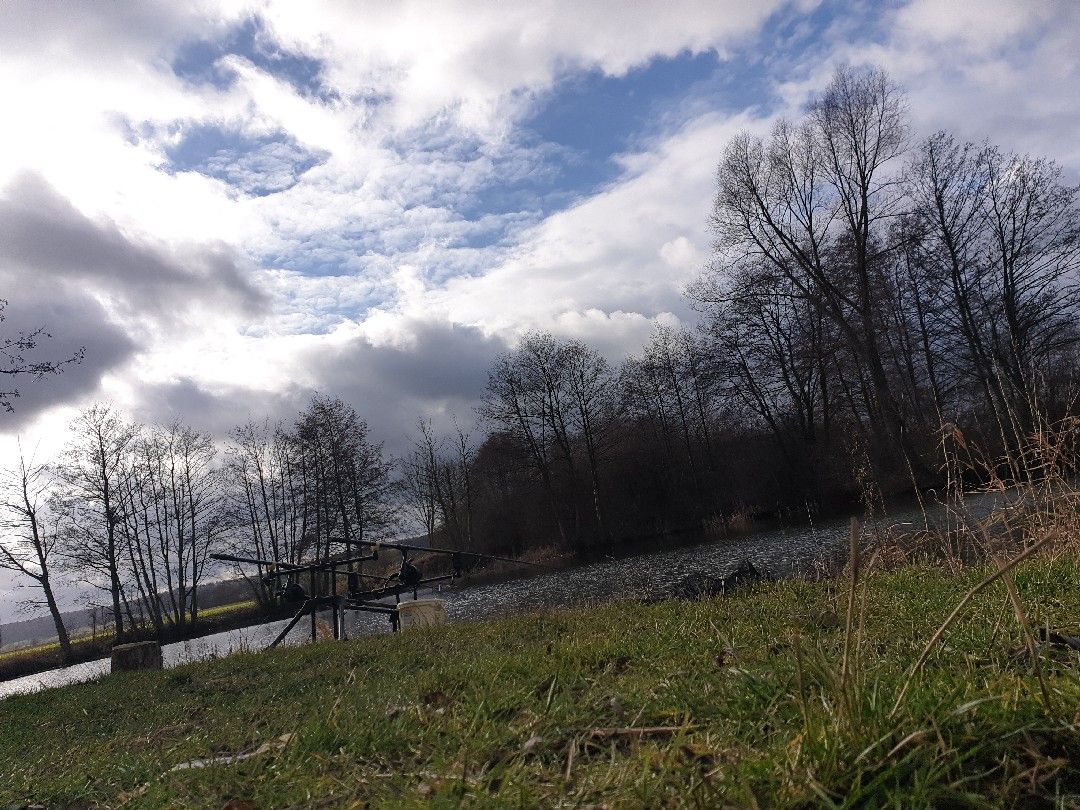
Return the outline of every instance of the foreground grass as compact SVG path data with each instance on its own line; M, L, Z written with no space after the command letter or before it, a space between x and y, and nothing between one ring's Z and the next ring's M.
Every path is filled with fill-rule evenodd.
M1077 653L1046 653L1041 662L1051 704L1046 705L1001 583L973 602L919 675L896 715L889 716L907 669L944 618L983 571L955 577L935 568L909 568L867 579L861 642L849 663L854 675L840 684L846 598L842 583L783 582L700 603L612 603L591 611L550 613L232 657L162 672L130 674L0 702L0 804L222 807L232 799L260 807L467 805L755 806L856 805L934 806L1075 805L1080 799L1080 690ZM1018 569L1016 584L1035 624L1066 628L1080 617L1080 565L1039 560ZM249 751L288 733L288 743L242 761L174 771L175 765L220 754Z

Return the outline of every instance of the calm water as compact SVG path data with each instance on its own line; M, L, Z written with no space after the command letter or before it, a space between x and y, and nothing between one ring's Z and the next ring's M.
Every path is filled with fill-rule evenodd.
M538 609L572 607L661 589L668 583L697 572L720 578L734 571L744 559L780 578L811 570L842 557L847 542L848 522L845 518L817 525L765 531L730 539L710 539L702 543L618 559L603 560L578 567L538 575L523 579L439 591L451 620L491 618ZM282 620L163 646L164 665L169 667L240 651L263 649L274 639L287 622ZM0 682L0 698L97 678L109 673L109 661L105 659ZM352 635L390 632L387 618L370 614L353 614L348 631ZM911 522L921 526L924 519L920 510L896 511L883 524ZM993 508L994 500L986 495L967 502L967 511L977 516ZM289 635L285 643L300 644L308 639L309 625L305 618ZM934 522L941 524L954 519L939 508L932 513Z

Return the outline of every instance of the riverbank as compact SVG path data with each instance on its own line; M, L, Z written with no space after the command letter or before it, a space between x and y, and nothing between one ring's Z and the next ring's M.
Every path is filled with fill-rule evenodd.
M645 535L608 546L587 548L575 553L547 546L526 550L514 558L519 561L488 561L446 586L456 591L527 579L540 575L577 569L599 562L630 559L664 550L684 549L736 541L766 533L771 524L746 522L741 527L709 532L698 529L674 530L662 535ZM221 632L263 624L291 616L294 606L283 605L277 611L269 612L250 601L200 610L200 622L180 628L170 628L161 642L167 644L200 638ZM58 642L52 642L0 653L0 683L22 677L44 673L63 667ZM92 637L85 633L72 638L72 664L81 664L108 658L114 637L110 632L99 632ZM452 569L449 556L421 553L412 557L427 576L449 574ZM391 558L387 558L384 574L389 575L397 569ZM142 637L149 639L156 638L150 628ZM793 526L812 529L812 524L805 522ZM536 564L541 567L524 566L522 562Z
M0 654L0 683L16 678L38 674L62 667L108 658L115 640L115 633L100 631L93 635L83 633L71 638L71 660L66 663L62 660L59 643L55 641L29 648L6 651ZM271 612L251 600L238 603L214 607L201 612L199 620L181 627L168 627L159 641L164 644L193 639L220 632L260 624L289 615L285 607ZM157 638L149 628L145 633L138 634L137 638Z
M1034 669L1005 585L999 581L971 601L911 679L911 665L966 592L991 569L970 568L953 575L941 566L908 566L868 576L855 591L850 635L846 623L849 593L843 580L776 582L701 602L614 602L591 609L540 613L359 640L239 655L167 671L110 676L99 682L9 698L0 704L0 804L221 807L234 798L255 807L340 806L355 801L387 806L465 802L544 806L558 803L651 806L675 803L792 806L834 801L911 806L1076 801L1080 798L1079 653L1047 644ZM1080 619L1080 564L1067 557L1026 561L1015 572L1016 591L1034 626L1066 631ZM215 756L256 752L253 757L207 764ZM895 713L892 707L909 679L911 684Z

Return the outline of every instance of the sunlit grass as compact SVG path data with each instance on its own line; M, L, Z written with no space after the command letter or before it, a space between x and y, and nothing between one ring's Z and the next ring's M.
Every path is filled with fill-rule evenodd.
M0 803L221 807L231 799L247 799L265 807L453 805L754 806L1000 806L1030 801L1076 801L1080 784L1073 762L1080 761L1078 657L1075 652L1046 651L1041 665L1053 703L1047 709L1001 582L977 598L946 634L895 714L890 712L911 665L941 622L986 568L951 574L937 566L910 567L868 576L856 602L861 621L847 679L839 672L844 640L845 582L788 581L700 603L611 603L592 610L547 613L236 656L161 672L129 674L0 702ZM1016 586L1036 626L1064 627L1080 618L1080 566L1068 557L1024 563L1017 571ZM180 763L253 748L290 733L289 745L246 760L194 770L170 770Z

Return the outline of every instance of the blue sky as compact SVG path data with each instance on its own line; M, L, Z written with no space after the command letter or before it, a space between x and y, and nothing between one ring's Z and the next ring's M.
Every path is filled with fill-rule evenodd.
M455 276L482 273L490 262L498 262L528 228L619 183L628 173L620 156L642 152L705 115L752 113L762 119L784 110L788 102L776 89L785 80L802 75L820 58L822 47L853 35L871 43L890 19L874 5L828 0L817 3L776 3L773 13L759 15L759 25L728 44L692 44L655 53L644 52L616 70L603 63L554 60L541 86L506 84L497 134L473 131L454 119L454 100L420 120L378 135L378 143L403 165L437 167L449 163L470 169L467 182L419 183L391 194L403 221L388 227L384 218L343 222L329 234L310 234L301 242L248 252L257 265L321 277L355 273L359 267L385 272L384 261L436 245L451 253L422 269L424 278L440 284ZM237 61L286 87L302 99L328 109L353 108L373 120L396 103L391 82L380 88L377 76L366 86L346 89L335 82L328 65L332 57L282 36L281 24L256 8L205 34L178 42L167 63L174 77L198 90L233 91L243 80ZM221 120L175 120L168 124L174 136L164 147L165 171L197 173L221 182L235 196L268 196L288 191L331 154L282 127L268 131L241 115ZM363 318L369 309L386 303L377 291L356 300L354 307L333 309L333 317ZM146 121L130 121L130 127L152 143L162 134ZM352 23L363 25L362 13Z
M590 341L614 361L639 348L658 324L688 325L695 317L681 292L710 258L709 216L716 163L727 141L741 131L765 133L779 116L797 117L839 64L882 66L906 89L913 138L947 127L963 137L1053 157L1079 179L1080 4L1072 0L696 0L499 3L463 0L344 3L247 0L76 4L14 0L0 5L0 93L6 124L0 135L0 297L10 299L8 328L48 325L56 352L87 346L87 360L76 370L26 390L15 415L0 424L0 453L11 453L16 435L48 455L63 445L67 423L80 408L103 399L148 423L180 416L220 436L244 419L287 416L314 390L340 394L355 404L391 449L405 446L416 418L470 417L491 359L534 327Z

